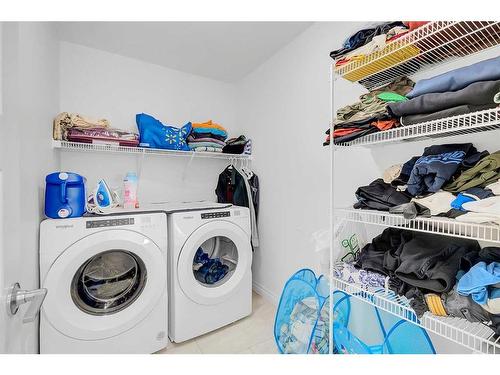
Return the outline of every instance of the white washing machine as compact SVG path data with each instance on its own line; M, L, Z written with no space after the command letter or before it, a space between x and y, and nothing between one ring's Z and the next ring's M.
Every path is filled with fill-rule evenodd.
M41 286L49 291L42 306L40 321L40 353L151 353L166 347L168 343L167 250L167 218L165 212L101 217L86 217L70 219L46 220L41 223L40 234L40 272Z
M174 342L182 342L214 330L250 315L252 311L252 251L250 239L251 232L249 212L248 208L232 206L233 207L174 213L168 215L169 259L169 337ZM199 265L194 259L199 248L211 259L219 259L227 273L218 280L208 280L200 276Z

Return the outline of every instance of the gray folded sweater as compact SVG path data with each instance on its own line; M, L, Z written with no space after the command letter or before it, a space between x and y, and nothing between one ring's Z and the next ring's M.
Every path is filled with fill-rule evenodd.
M478 106L494 104L494 98L500 91L500 80L492 81L476 82L458 91L441 93L431 93L422 95L408 101L389 103L388 106L389 111L395 116L402 116L431 113L463 105L473 105Z

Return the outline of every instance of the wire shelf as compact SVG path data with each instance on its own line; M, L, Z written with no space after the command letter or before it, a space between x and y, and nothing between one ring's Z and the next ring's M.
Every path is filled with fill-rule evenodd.
M381 144L407 142L458 135L463 135L500 129L500 107L431 121L405 126L370 134L348 142L335 144L335 147L342 148L354 146L367 147L374 147Z
M341 290L355 297L373 305L380 309L413 323L418 325L428 331L446 338L475 352L487 354L500 354L500 337L496 336L490 328L483 324L470 322L465 319L453 317L439 317L427 312L419 319L409 305L408 301L405 297L400 296L389 290L379 289L367 290L356 284L351 284L343 280L333 277L331 280L332 290Z
M334 69L336 74L354 82L358 82L370 90L380 87L402 76L408 76L437 64L450 61L454 59L467 56L496 46L500 44L500 22L494 21L432 21L387 44L385 48L343 65Z
M165 156L184 157L201 158L222 159L229 160L233 159L238 160L252 160L252 156L243 154L231 154L211 152L189 151L171 150L136 147L121 146L106 144L97 144L83 143L64 141L53 140L53 148L71 151L96 152L119 153L141 155L150 155Z
M415 231L439 234L456 237L472 239L497 243L500 243L500 226L493 224L481 224L465 223L459 222L453 219L437 217L426 218L424 217L417 217L414 219L406 219L401 215L381 211L354 209L334 209L334 216L342 220L353 222L405 229Z

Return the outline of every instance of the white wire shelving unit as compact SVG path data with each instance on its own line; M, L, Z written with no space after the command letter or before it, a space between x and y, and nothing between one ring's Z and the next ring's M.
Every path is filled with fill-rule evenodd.
M365 147L374 147L382 144L393 143L397 143L452 136L457 135L464 135L474 133L500 129L500 107L446 118L406 126L402 126L388 130L374 133L361 137L349 142L339 143L335 144L336 147L348 147L352 146Z
M500 244L500 226L495 224L480 224L460 222L454 219L437 217L436 216L427 218L418 216L414 219L406 219L400 214L393 214L382 211L344 208L340 209L335 209L335 217L341 220L366 224L404 229L415 231L431 233L490 242Z
M173 157L207 158L212 159L237 160L252 160L252 156L243 154L230 154L213 152L185 151L170 150L149 148L120 146L108 144L95 144L64 141L52 140L52 147L55 149L59 149L68 151L91 152L117 153L139 155L151 155Z
M500 354L500 337L495 335L489 327L484 324L470 322L463 318L435 316L427 312L419 319L414 311L409 305L409 301L404 297L400 296L389 290L383 289L364 289L358 285L349 283L346 281L333 277L331 277L331 284L334 290L340 290L375 306L380 309L413 323L423 328L428 331L448 339L471 350L476 353L493 354Z
M407 76L432 66L477 53L500 44L500 22L494 21L432 21L389 43L381 50L335 68L335 73L339 76L354 82L358 82L370 90L384 85L401 76Z
M335 118L335 96L336 80L341 79L359 83L369 90L379 88L402 76L410 76L450 61L472 55L500 45L500 21L433 21L387 44L386 48L338 67L335 62L330 70L331 88L331 113L330 134L333 135L333 126ZM463 223L452 219L436 217L425 218L423 217L407 220L403 216L380 211L336 208L335 203L335 153L340 150L346 151L360 147L386 146L391 144L469 134L500 129L500 107L492 109L406 126L370 134L349 142L335 144L332 136L330 141L331 186L330 197L331 207L330 224L332 232L337 219L371 225L384 226L490 242L500 244L500 227L493 224L479 224ZM428 312L419 320L405 298L385 289L373 291L363 290L360 286L348 283L333 276L333 268L330 266L330 294L335 290L341 290L376 306L383 310L419 325L428 331L444 337L477 353L500 354L500 338L486 325L479 323L470 323L466 319L434 316ZM334 264L334 250L337 239L332 234L330 245L330 265ZM330 329L329 341L333 344L333 330ZM330 322L334 318L331 304L330 309ZM334 346L330 345L330 354Z

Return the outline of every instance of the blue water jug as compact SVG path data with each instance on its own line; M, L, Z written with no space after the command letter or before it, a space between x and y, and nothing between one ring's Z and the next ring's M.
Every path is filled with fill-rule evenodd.
M57 219L61 218L82 217L86 210L85 178L75 173L67 172L56 172L46 176L45 205L45 216Z

